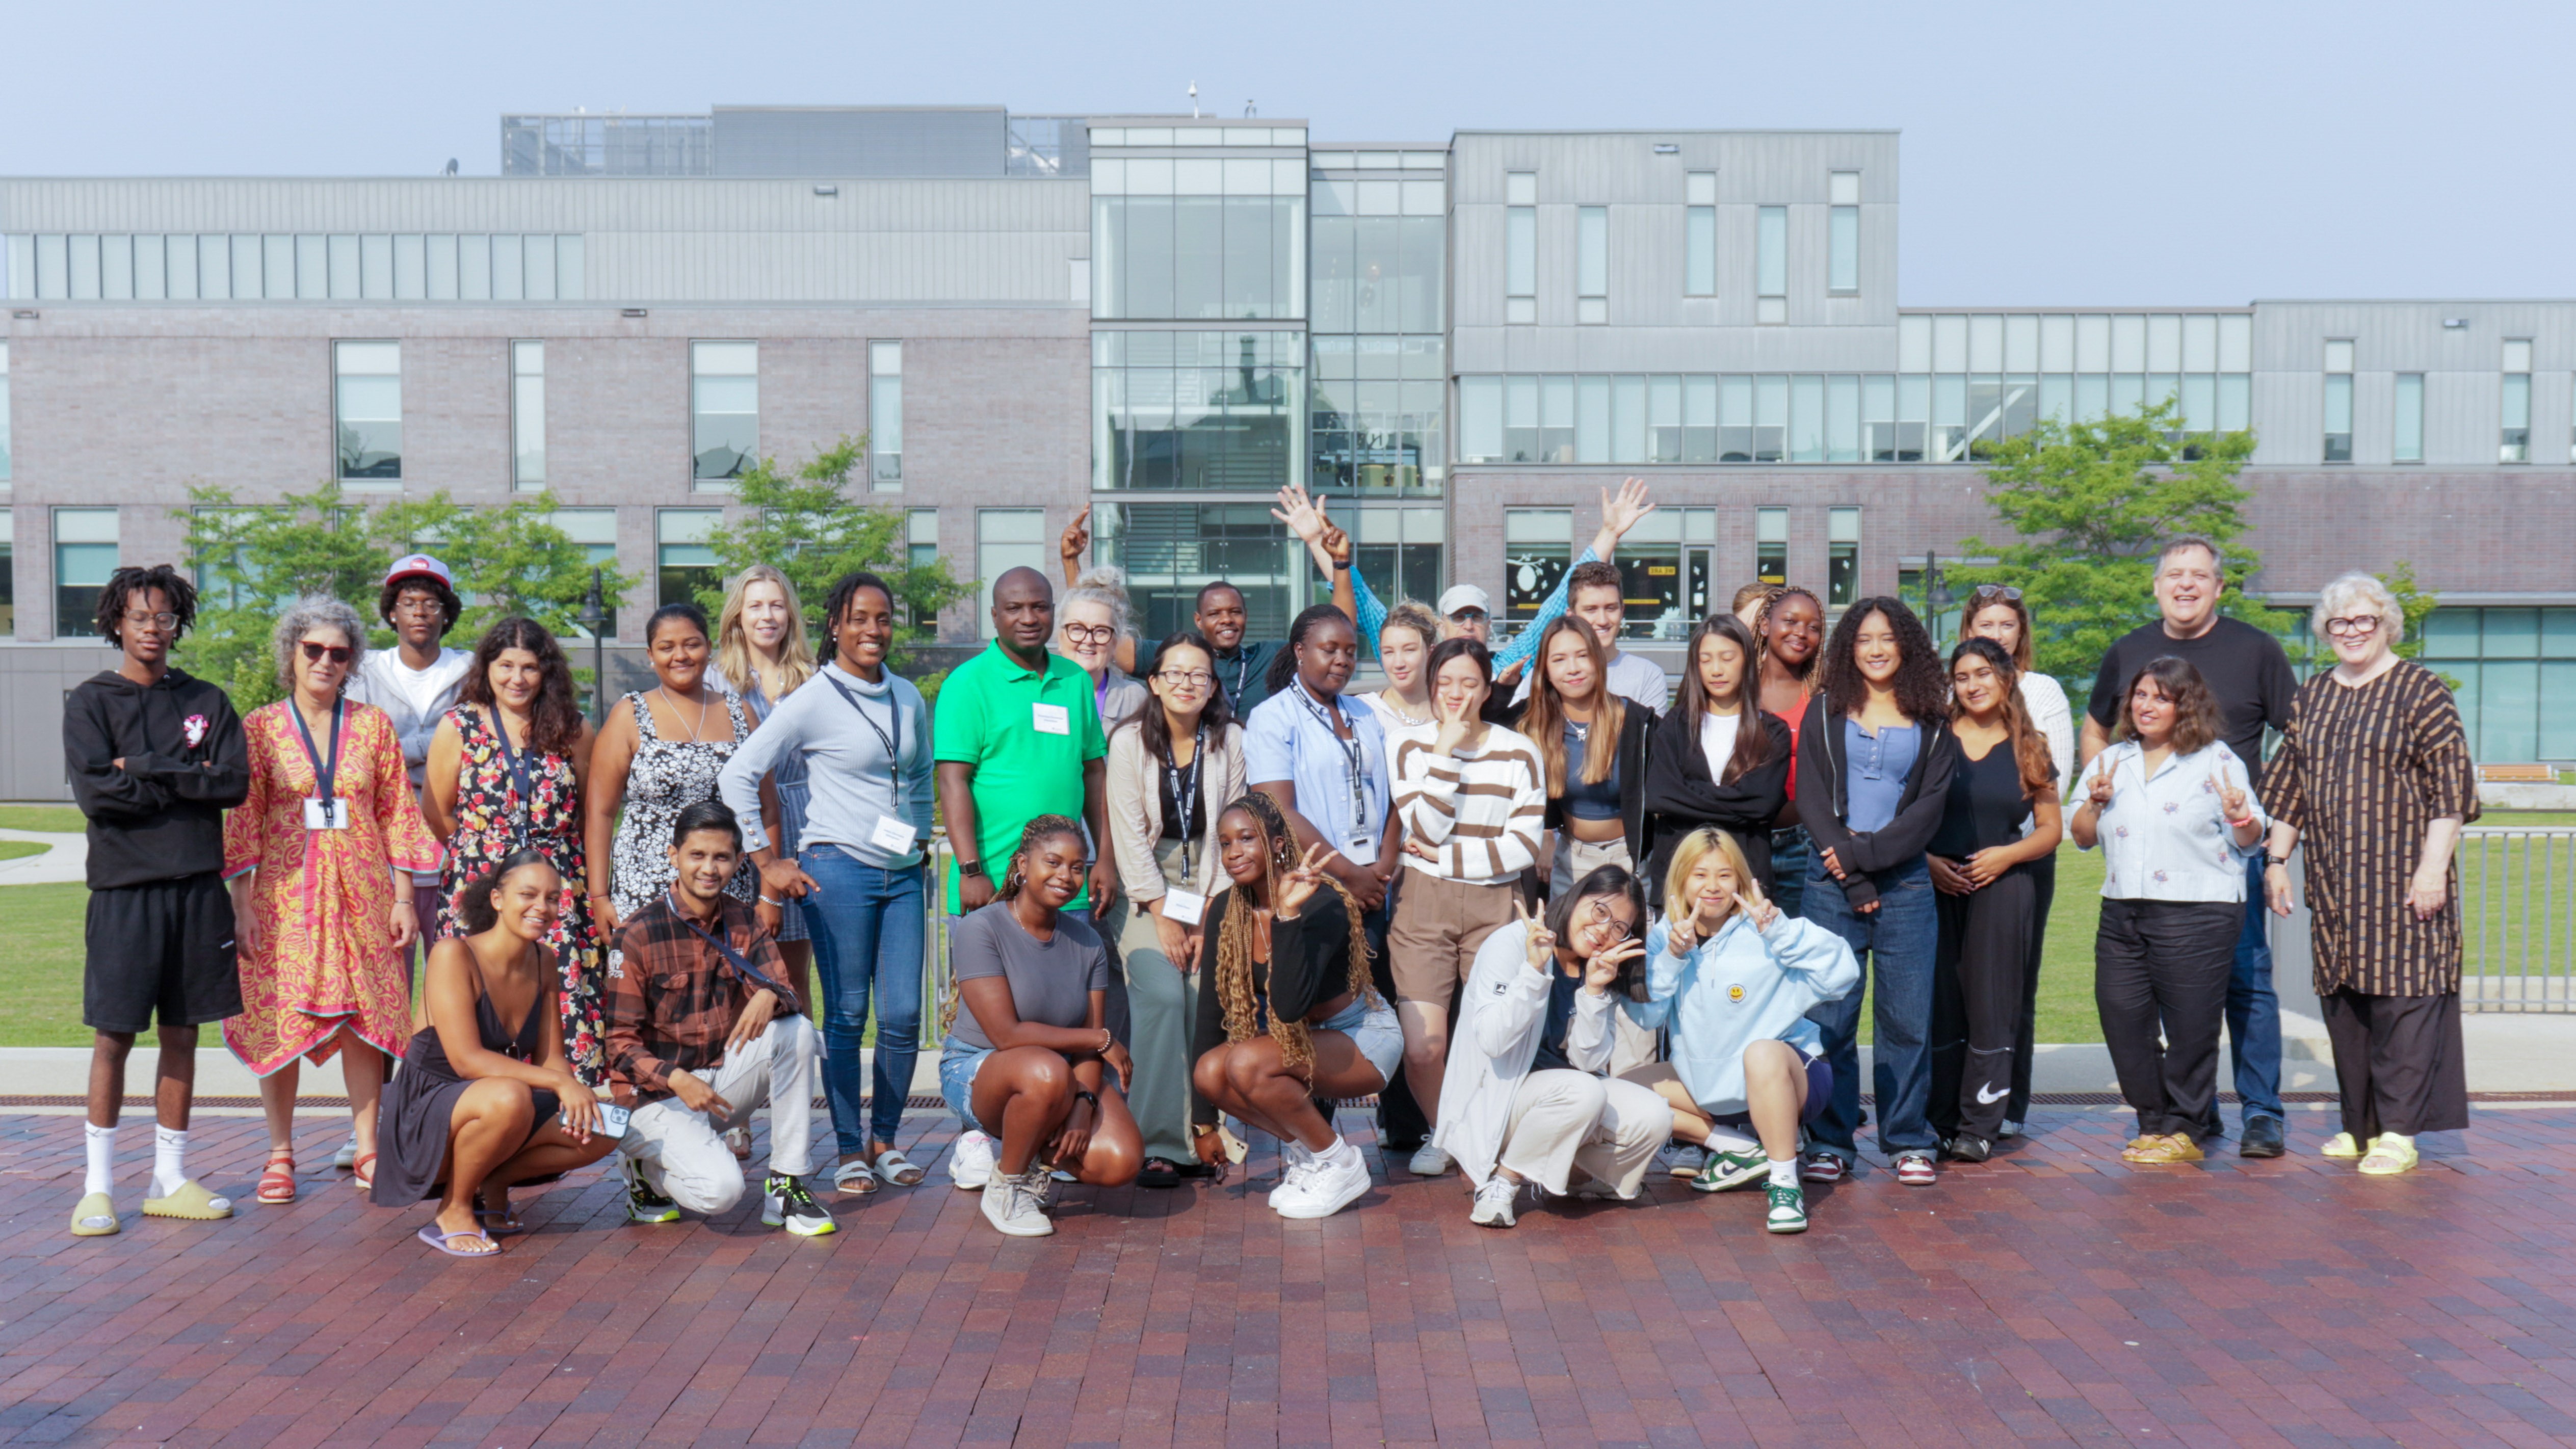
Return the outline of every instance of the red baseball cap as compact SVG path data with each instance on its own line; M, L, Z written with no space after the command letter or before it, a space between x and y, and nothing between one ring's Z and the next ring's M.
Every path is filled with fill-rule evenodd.
M424 553L413 553L396 560L391 566L384 580L384 585L389 587L406 578L423 578L433 580L449 591L453 592L453 578L450 569L437 559Z

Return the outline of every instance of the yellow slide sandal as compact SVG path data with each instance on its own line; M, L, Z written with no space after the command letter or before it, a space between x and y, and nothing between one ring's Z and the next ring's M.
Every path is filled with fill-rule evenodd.
M73 1212L70 1230L76 1236L101 1236L115 1234L122 1230L111 1197L105 1192L92 1192L83 1197Z
M216 1196L195 1179L188 1179L166 1198L145 1198L142 1211L148 1216L200 1221L211 1221L229 1218L233 1210L227 1200Z

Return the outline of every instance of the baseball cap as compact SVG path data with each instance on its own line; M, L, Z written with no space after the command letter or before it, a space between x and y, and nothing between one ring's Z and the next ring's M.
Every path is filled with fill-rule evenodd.
M1479 587L1467 584L1459 584L1451 587L1439 597L1438 611L1444 618L1465 609L1471 608L1491 614L1491 610L1488 593Z
M450 569L437 559L424 553L413 553L396 560L389 569L383 584L388 587L406 578L423 578L433 580L446 589L453 591L453 578Z

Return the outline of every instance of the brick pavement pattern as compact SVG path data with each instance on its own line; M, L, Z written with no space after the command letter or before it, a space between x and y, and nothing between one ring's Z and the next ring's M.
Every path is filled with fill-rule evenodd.
M1376 1445L1992 1444L2033 1441L2296 1445L2576 1443L2576 1289L2565 1253L2576 1194L2555 1153L2576 1144L2576 1111L2480 1109L2472 1133L2433 1138L2416 1174L2372 1180L2313 1155L2330 1117L2294 1112L2291 1158L2137 1171L2116 1159L2133 1121L2124 1111L2042 1109L2030 1139L1927 1190L1898 1187L1882 1163L1814 1197L1815 1229L1800 1239L1765 1236L1759 1193L1701 1197L1658 1173L1649 1206L1553 1204L1506 1233L1471 1226L1457 1176L1425 1183L1398 1169L1350 1211L1320 1223L1283 1223L1261 1204L1276 1160L1259 1151L1253 1178L1168 1192L1060 1187L1054 1238L1005 1240L936 1166L924 1187L838 1201L839 1234L806 1241L758 1226L756 1199L716 1222L627 1226L617 1181L596 1169L520 1198L532 1228L494 1262L443 1259L412 1239L428 1210L377 1210L328 1168L306 1168L302 1201L277 1209L250 1202L264 1137L255 1118L199 1118L191 1157L206 1181L244 1206L227 1224L162 1223L136 1212L149 1151L120 1163L121 1236L75 1240L62 1229L80 1182L77 1116L0 1117L0 1442L251 1445ZM912 1113L905 1147L925 1161L952 1138L945 1114ZM299 1128L302 1159L325 1164L345 1128L313 1117Z

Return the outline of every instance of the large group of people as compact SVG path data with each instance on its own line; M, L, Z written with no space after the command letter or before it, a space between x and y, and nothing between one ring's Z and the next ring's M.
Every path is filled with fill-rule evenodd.
M2461 716L2437 678L2396 656L2404 613L2375 578L2334 580L2310 621L2335 663L2301 685L2274 637L2219 613L2224 559L2206 539L2176 539L2155 562L2157 618L2111 646L2081 717L2032 656L2046 625L2010 585L1977 588L1946 656L1905 602L1871 596L1832 614L1808 588L1757 583L1690 630L1675 681L1630 650L1616 545L1653 507L1635 480L1603 495L1601 532L1506 646L1481 589L1385 605L1357 573L1350 536L1293 487L1277 511L1333 581L1331 597L1262 640L1242 589L1207 583L1182 629L1139 640L1122 577L1084 564L1086 519L1063 535L1064 590L1030 567L989 580L992 643L925 694L888 665L901 617L894 588L865 571L838 580L814 622L787 575L763 565L732 579L718 618L671 603L643 627L653 680L590 723L559 641L520 616L451 648L462 604L447 569L424 554L394 564L376 612L398 643L376 651L356 610L320 596L284 608L272 636L281 699L247 714L168 660L196 609L187 577L167 566L116 571L97 622L122 659L69 696L65 750L91 838L86 1020L96 1033L78 1235L116 1232L115 1141L131 1043L157 1024L160 1075L149 1215L212 1220L234 1209L186 1170L196 1029L210 1023L261 1081L271 1148L255 1197L282 1205L308 1189L292 1136L300 1066L338 1059L352 1118L338 1165L382 1207L437 1206L418 1237L448 1256L491 1257L521 1225L510 1191L616 1155L632 1222L727 1212L747 1193L752 1115L770 1109L761 1219L800 1236L836 1230L818 1191L860 1196L924 1183L899 1134L925 1032L957 1131L947 1171L1001 1234L1044 1236L1062 1183L1170 1189L1234 1172L1256 1134L1276 1140L1279 1216L1324 1218L1365 1197L1373 1176L1335 1106L1375 1097L1383 1159L1427 1180L1457 1172L1472 1222L1500 1228L1556 1199L1637 1200L1656 1165L1705 1192L1760 1188L1768 1232L1804 1231L1810 1187L1858 1172L1864 1126L1904 1186L2004 1153L2029 1122L2038 973L2061 839L2102 855L2094 998L2144 1166L2193 1162L2220 1135L2218 1046L2230 1043L2241 1156L2285 1151L2267 914L2293 909L2290 853L2302 846L2319 996L2334 1044L2344 1118L2320 1150L2376 1175L2412 1168L2419 1133L2465 1127L2455 840L2478 806ZM817 1155L809 1103L821 1091L834 1140ZM1870 1006L1870 1102L1862 1104L1862 1004ZM1372 655L1383 687L1348 692Z

